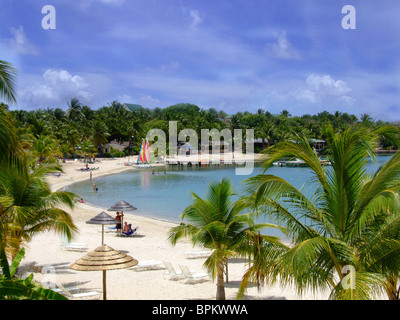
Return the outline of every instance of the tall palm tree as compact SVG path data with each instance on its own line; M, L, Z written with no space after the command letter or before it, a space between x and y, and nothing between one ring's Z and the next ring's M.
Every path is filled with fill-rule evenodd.
M269 224L254 224L251 216L247 214L241 214L243 209L239 204L233 200L234 194L231 183L228 179L224 179L219 183L210 184L207 196L204 200L192 192L194 199L192 205L186 208L181 216L182 220L187 220L187 223L182 223L178 226L170 230L169 238L174 246L181 237L189 237L194 245L200 245L206 248L213 249L213 253L208 257L204 264L213 279L217 278L217 285L216 300L225 300L224 274L227 264L228 258L237 254L245 255L248 242L251 236L255 236L257 231L263 228L273 226ZM272 242L276 242L278 238L265 236L265 239Z
M83 112L82 111L82 105L77 98L72 98L68 103L68 108L66 112L66 115L69 120L80 121L84 120L85 118L85 116Z
M16 160L16 155L20 153L22 150L14 125L14 120L10 113L2 106L0 106L0 150L2 150L0 153L0 164L7 165Z
M330 152L331 169L321 166L320 160L305 138L300 138L296 141L284 141L270 148L264 174L248 179L251 191L244 201L248 201L248 205L267 214L278 224L284 227L294 244L271 261L262 255L255 258L244 278L244 285L250 281L272 284L278 280L284 285L294 284L300 294L307 290L329 289L331 299L368 299L379 297L386 292L391 299L396 298L398 291L396 287L400 269L400 217L398 209L400 202L400 153L396 154L372 176L368 175L365 167L369 157L374 158L374 148L380 134L393 135L399 132L391 127L372 128L359 126L350 128L338 134L329 129L328 141ZM284 156L293 156L306 162L311 170L311 178L316 190L311 198L283 179L267 173L272 163ZM354 270L348 275L348 270ZM349 276L352 281L348 284Z
M14 120L7 110L6 105L2 103L0 106L0 151L0 164L10 161L16 161L15 155L21 150L16 133L13 129ZM8 102L16 102L16 98L15 79L17 70L9 63L0 59L0 99L4 99Z
M5 250L13 256L18 252L23 241L29 241L32 236L40 231L52 229L65 234L71 239L71 233L77 229L69 214L62 210L57 208L58 205L64 205L73 206L73 194L66 192L52 192L45 180L45 175L56 170L61 170L57 164L31 165L28 161L29 157L23 150L16 134L16 129L10 115L4 108L0 107L0 144L4 152L0 152L0 251Z

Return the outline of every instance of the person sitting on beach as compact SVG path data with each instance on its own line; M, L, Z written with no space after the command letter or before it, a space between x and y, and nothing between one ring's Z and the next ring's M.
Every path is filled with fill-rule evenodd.
M82 198L78 201L81 203L85 204L84 200Z
M123 233L128 233L131 229L131 224L128 225L126 221L124 224L123 232L122 230Z
M126 232L125 231L123 232L122 233L128 236L134 234L138 229L138 227L137 227L134 229L132 229L132 224L129 224L128 227L129 230Z

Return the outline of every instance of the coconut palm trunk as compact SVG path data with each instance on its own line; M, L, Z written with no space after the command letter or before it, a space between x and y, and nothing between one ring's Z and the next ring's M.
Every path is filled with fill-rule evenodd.
M225 295L224 276L224 272L223 268L219 268L221 269L218 269L217 278L217 287L216 296L216 300L224 300L226 299Z

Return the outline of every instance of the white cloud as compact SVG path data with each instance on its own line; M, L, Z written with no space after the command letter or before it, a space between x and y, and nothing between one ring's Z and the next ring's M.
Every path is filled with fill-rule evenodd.
M351 94L352 90L345 81L341 80L336 80L329 75L310 74L306 79L306 87L302 87L290 92L290 95L296 99L302 101L327 105L336 104L343 104L347 106L353 105L356 100Z
M141 95L138 101L139 104L146 108L150 108L161 107L161 102L159 99L155 98L154 98L150 95Z
M190 13L191 19L192 17L192 22L190 26L191 28L195 28L200 24L203 22L203 21L198 10L191 10Z
M14 51L21 54L37 54L38 52L38 48L28 40L26 36L22 25L17 28L10 27L10 31L13 37L11 39L7 39L6 41L13 51Z
M306 82L310 87L316 90L327 90L332 94L337 95L341 95L346 94L352 91L348 86L347 83L341 80L335 80L329 75L320 75L312 74L307 77Z
M63 106L72 98L76 98L85 103L89 103L94 95L89 90L89 86L81 76L71 74L65 70L57 70L49 69L44 72L42 77L33 82L32 79L27 80L28 85L24 85L22 90L19 93L20 103L27 106L44 108L48 106L57 107Z
M299 59L301 58L300 53L297 49L293 47L291 43L289 41L285 30L280 33L274 33L274 37L276 40L276 42L267 45L266 51L276 57L284 59Z
M121 103L132 103L134 101L132 96L127 94L122 94L124 95L117 96L116 101L120 102Z

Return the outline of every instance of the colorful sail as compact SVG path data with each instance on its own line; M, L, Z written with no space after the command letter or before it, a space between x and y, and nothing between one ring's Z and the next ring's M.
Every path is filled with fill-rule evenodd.
M143 154L144 146L144 142L143 140L141 146L138 159L138 163L144 163Z
M145 163L149 163L150 162L149 159L150 161L149 156L149 143L147 139L146 140L144 154Z
M142 143L138 159L138 163L144 164L148 164L149 162L149 143L147 140L143 140Z

